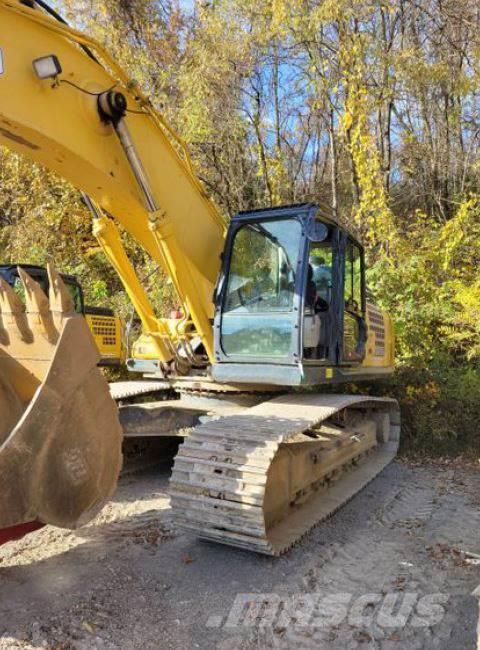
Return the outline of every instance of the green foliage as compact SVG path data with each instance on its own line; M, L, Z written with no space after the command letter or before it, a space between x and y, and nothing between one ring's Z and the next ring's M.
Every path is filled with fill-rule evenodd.
M443 224L439 224L420 212L414 214L406 232L394 242L388 255L378 257L373 263L369 271L369 278L381 305L394 315L400 357L406 360L428 363L440 353L458 361L466 362L480 357L479 288L478 266L480 262L480 200L472 195L461 203L452 219Z
M480 432L478 426L480 415L480 366L451 365L447 359L437 359L430 366L421 368L410 366L400 366L393 380L387 383L384 390L399 400L402 414L402 431L401 452L410 456L420 455L437 456L460 455L473 459L480 457Z
M345 86L345 96L344 111L341 118L341 124L354 169L355 181L359 189L358 203L354 206L353 217L363 237L370 245L380 242L387 242L394 237L393 219L384 185L379 154L369 120L373 108L372 99L367 90L367 78L365 45L363 36L357 33L345 35L340 41L340 59L342 80Z

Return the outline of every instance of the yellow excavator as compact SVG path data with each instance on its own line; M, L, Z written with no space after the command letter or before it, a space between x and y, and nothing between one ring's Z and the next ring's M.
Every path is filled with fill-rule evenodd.
M396 455L400 428L398 404L392 399L332 393L323 387L383 377L394 371L394 340L391 318L366 299L364 248L321 206L311 203L247 211L234 216L228 226L196 177L184 143L112 57L86 35L69 27L43 0L0 0L0 143L61 175L82 191L93 215L93 232L119 276L142 323L143 332L133 346L127 367L141 379L108 389L96 366L98 355L84 319L76 313L60 276L50 267L50 297L22 270L27 305L0 279L0 527L5 541L43 523L74 528L88 521L113 492L120 467L122 432L114 399L146 392L151 384L176 396L168 402L167 414L203 411L206 415L189 430L174 461L170 490L176 523L203 538L275 556L285 551L317 522L330 515L372 479ZM172 281L182 309L177 318L157 318L122 244L121 229L129 233ZM161 429L165 410L151 410L155 426Z

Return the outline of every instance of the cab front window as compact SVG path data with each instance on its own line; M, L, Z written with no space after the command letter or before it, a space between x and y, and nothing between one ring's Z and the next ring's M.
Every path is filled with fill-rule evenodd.
M242 225L237 231L234 238L223 308L221 339L224 352L228 354L258 356L284 356L290 352L293 326L295 288L302 233L301 225L295 218Z

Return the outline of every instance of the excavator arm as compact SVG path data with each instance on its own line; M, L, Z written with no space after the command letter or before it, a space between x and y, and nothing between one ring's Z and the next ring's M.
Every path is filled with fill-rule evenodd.
M212 298L225 236L225 224L195 175L184 144L107 52L88 37L53 19L31 3L14 0L0 0L0 47L2 54L2 72L0 76L0 143L58 173L86 194L95 216L94 230L107 256L117 271L142 321L143 327L161 363L166 364L174 360L177 340L182 334L181 326L174 330L156 316L126 256L116 224L131 234L171 278L185 312L185 320L191 319L209 357L213 361L213 349L211 319L213 315Z

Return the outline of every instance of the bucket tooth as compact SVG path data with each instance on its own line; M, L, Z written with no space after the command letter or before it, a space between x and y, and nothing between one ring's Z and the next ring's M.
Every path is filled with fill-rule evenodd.
M10 342L10 336L13 334L26 341L32 341L32 334L29 328L25 314L25 306L12 287L2 278L0 278L0 312L2 321L1 330L1 342L6 345Z
M2 278L0 276L0 309L3 314L14 314L12 315L23 314L25 311L25 307L23 303L12 287Z
M19 275L23 284L25 290L26 312L29 325L35 335L38 331L49 339L54 342L58 337L58 333L54 325L50 311L50 307L48 298L38 283L27 273L21 267L17 267Z
M49 311L49 302L47 297L38 283L26 272L21 267L17 267L19 275L24 286L26 302L26 310L28 314L47 314Z
M61 329L62 324L64 317L73 314L75 310L75 306L72 298L60 275L49 262L47 268L49 283L49 296L50 310L57 330Z

